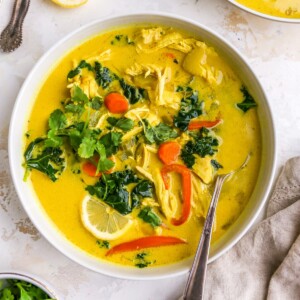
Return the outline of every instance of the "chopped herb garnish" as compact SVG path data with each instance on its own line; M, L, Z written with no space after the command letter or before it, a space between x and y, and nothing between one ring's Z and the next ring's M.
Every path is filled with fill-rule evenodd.
M241 87L241 91L243 94L243 102L237 104L237 107L241 109L243 112L247 112L250 109L257 106L257 104L251 94L250 94L245 86L243 86Z
M146 257L148 254L144 252L140 252L142 253L139 253L135 256L134 261L136 262L135 265L136 267L140 268L144 268L151 264L152 264L156 261L152 262L148 261L147 262Z
M177 59L176 58L172 61L176 64L178 64L179 63Z
M217 170L221 168L223 168L223 167L218 161L213 159L212 161L211 159L211 165L215 168L213 169Z
M101 248L109 249L110 248L110 244L109 241L103 240L98 240L97 239L96 244Z
M156 227L161 225L162 222L158 215L149 207L145 207L139 212L138 217L142 219L144 222L149 223L152 227Z

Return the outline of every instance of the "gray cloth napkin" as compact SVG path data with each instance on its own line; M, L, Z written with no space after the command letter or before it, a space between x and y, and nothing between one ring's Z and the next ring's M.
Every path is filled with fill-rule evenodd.
M205 299L222 300L230 299L257 300L261 299L276 300L300 300L300 156L289 160L283 169L279 177L271 199L267 208L267 217L240 240L235 247L219 259L208 266L205 291Z

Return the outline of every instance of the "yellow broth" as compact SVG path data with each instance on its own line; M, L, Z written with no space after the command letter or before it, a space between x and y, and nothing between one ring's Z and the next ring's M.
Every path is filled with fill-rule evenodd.
M237 2L261 13L277 17L296 19L296 18L300 18L300 2L297 0L242 0L237 0Z
M204 44L196 45L194 40L190 49L184 51L168 47L163 47L150 53L136 51L138 35L142 28L130 27L104 33L85 42L66 55L49 74L42 85L34 104L26 131L31 134L24 146L38 137L45 136L48 129L48 118L52 111L62 107L61 101L70 96L70 91L65 87L69 84L66 78L69 71L75 67L81 60L111 48L110 58L100 63L122 78L130 79L137 85L148 89L149 95L154 94L157 87L157 78L143 76L131 77L124 72L136 64L154 65L161 69L171 69L171 79L164 84L169 96L177 94L176 87L189 85L193 89L199 91L199 97L204 103L204 113L198 119L203 120L214 120L221 117L222 123L210 130L218 139L220 144L216 153L212 156L199 157L200 177L193 175L193 194L191 215L186 223L174 227L159 205L153 208L160 217L165 225L155 229L137 217L137 208L130 215L135 222L123 236L109 242L110 247L141 237L155 235L175 236L187 240L186 244L158 247L106 256L107 249L83 225L81 219L81 203L87 192L85 188L87 184L94 184L98 180L83 173L78 174L74 170L74 165L80 169L80 163L76 163L73 154L67 154L67 167L57 181L53 182L41 172L32 169L29 179L46 213L62 234L72 243L93 256L119 264L133 266L140 262L136 255L141 252L146 253L145 258L150 267L177 262L194 254L198 242L213 189L216 174L230 171L238 167L251 152L251 158L246 168L234 176L225 184L217 209L212 242L218 240L230 227L239 216L249 199L255 185L260 165L261 149L260 128L256 108L244 112L235 105L243 101L242 83L223 59L216 54L212 48L206 49ZM165 103L159 106L153 103L151 99L130 106L129 110L144 107L151 111L155 117L153 123L164 120L169 122L179 111ZM204 78L197 68L200 51L206 51L208 65L213 64L213 70L220 70L223 79L217 78L219 73L215 73L212 79ZM171 190L177 198L178 206L175 213L175 218L181 215L181 179L178 174L170 173L171 181ZM151 144L150 163L145 167L147 172L153 174L161 169L163 165L155 152L159 145ZM121 161L119 151L116 155L116 166L114 171L124 170L125 165L135 171L140 178L144 177L134 169L139 163L138 159ZM179 130L179 137L175 139L183 147L189 136ZM119 86L115 85L107 90L101 89L99 93L104 97L108 92L117 90L122 93ZM216 172L210 164L211 158L217 161L224 167ZM166 34L179 32L170 28L161 28ZM205 167L209 163L208 173L201 175L202 163ZM193 36L180 32L183 41ZM199 49L190 56L191 65L185 57L195 49ZM200 176L208 176L209 182L204 183ZM104 104L100 111L104 115L107 111ZM176 163L184 164L180 157ZM157 194L152 198L157 204ZM135 44L128 44L128 40L133 40ZM122 36L119 41L115 36ZM105 131L106 123L101 128ZM182 93L175 99L182 97ZM128 37L127 43L124 37Z

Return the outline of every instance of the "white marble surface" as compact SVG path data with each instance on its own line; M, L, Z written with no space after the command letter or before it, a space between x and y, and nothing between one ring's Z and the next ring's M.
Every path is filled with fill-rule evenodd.
M248 59L262 83L268 95L274 114L277 127L278 149L278 169L289 158L300 154L300 24L286 24L265 20L239 10L224 0L122 0L107 1L99 0L91 0L84 6L77 9L67 10L59 8L48 0L32 0L28 14L24 24L24 40L22 46L14 52L9 54L0 53L0 118L1 122L0 133L0 270L17 269L36 274L50 282L61 295L63 299L81 300L86 299L127 300L173 300L178 298L184 287L186 276L156 281L132 281L116 279L92 272L78 265L61 254L40 235L27 217L17 197L10 178L7 148L7 139L10 117L17 94L29 71L45 51L61 38L74 29L99 18L128 12L155 11L169 12L187 17L206 25L220 34L240 50ZM12 9L13 0L0 0L0 31L7 25Z

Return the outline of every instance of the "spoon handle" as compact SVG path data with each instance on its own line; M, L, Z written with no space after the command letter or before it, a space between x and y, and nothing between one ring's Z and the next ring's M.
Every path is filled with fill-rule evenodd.
M216 207L223 184L228 175L221 175L217 177L214 191L210 205L205 222L202 234L191 270L189 276L184 293L183 298L185 300L198 300L203 299L204 295L204 289L206 270L211 238L212 230Z
M29 7L30 1L31 0L15 0L14 6L11 18L9 23L3 31L0 36L0 49L1 47L4 52L10 52L14 50L18 47L19 47L22 41L22 26Z

